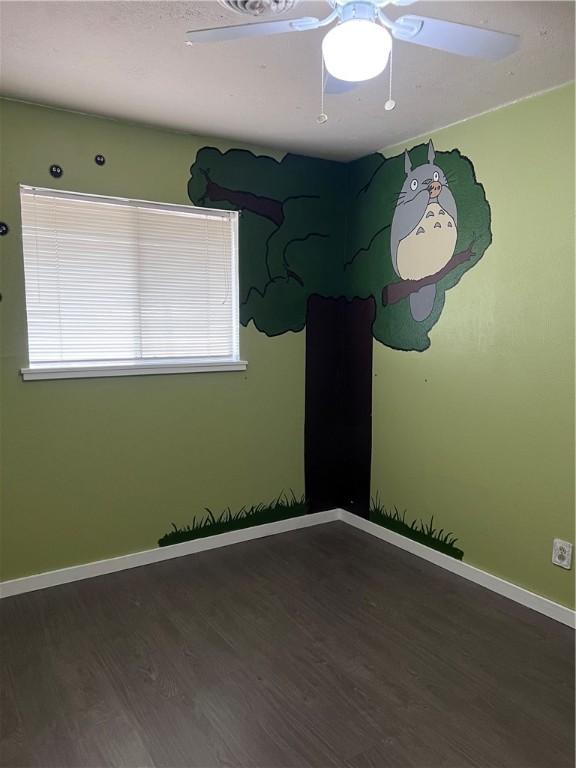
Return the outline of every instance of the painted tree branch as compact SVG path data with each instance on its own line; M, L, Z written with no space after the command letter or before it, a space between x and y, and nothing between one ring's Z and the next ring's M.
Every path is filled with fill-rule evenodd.
M382 292L382 302L384 306L394 304L405 298L411 294L416 292L425 286L435 284L459 265L469 260L474 255L472 243L466 250L452 256L451 260L440 270L436 273L418 280L405 280L391 284L385 287Z
M221 186L212 180L206 170L201 169L201 173L205 176L207 186L206 191L206 196L213 202L227 202L239 209L249 211L257 214L271 221L279 227L284 223L283 203L277 200L265 197L255 195L249 192L229 189Z

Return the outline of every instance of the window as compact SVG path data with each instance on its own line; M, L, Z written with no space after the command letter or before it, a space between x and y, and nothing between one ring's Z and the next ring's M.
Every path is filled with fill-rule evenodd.
M71 193L21 186L21 206L30 367L21 371L25 379L120 375L207 370L243 370L247 365L239 359L238 282L237 252L238 212L234 212Z

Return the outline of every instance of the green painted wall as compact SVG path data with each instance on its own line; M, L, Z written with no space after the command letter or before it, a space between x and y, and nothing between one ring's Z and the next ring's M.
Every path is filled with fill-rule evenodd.
M491 206L493 241L480 263L447 296L442 317L430 333L431 347L424 353L397 352L374 342L373 439L372 490L385 504L406 508L410 517L434 518L440 526L454 531L465 554L464 561L567 605L574 606L574 573L551 565L552 538L574 539L574 84L431 134L437 151L457 148L472 160ZM426 136L383 151L388 157L430 138Z
M304 333L289 333L272 340L252 327L241 328L241 354L250 363L246 372L30 382L22 382L18 370L27 364L26 324L18 197L18 183L187 204L187 185L197 149L214 141L1 100L1 218L12 226L9 236L0 238L2 274L2 456L1 575L4 579L151 548L172 522L185 523L207 506L215 510L270 500L283 489L303 493ZM51 162L63 166L64 176L56 181L47 171ZM98 152L106 155L106 166L99 168L93 159ZM230 148L219 140L221 150Z
M284 488L303 492L304 334L288 332L270 339L250 325L241 329L241 352L249 361L248 372L22 383L17 371L26 364L26 329L17 183L173 202L186 202L190 166L203 145L231 148L227 143L10 102L1 102L2 157L1 216L13 227L9 237L0 238L3 300L0 309L2 324L2 578L9 578L153 547L170 522L185 523L206 506L218 509L269 500ZM480 262L446 296L446 307L430 334L431 347L422 353L396 351L374 342L372 493L386 505L407 509L408 518L430 519L458 535L465 561L570 606L574 601L573 574L550 565L552 538L574 539L574 188L574 89L571 85L432 134L438 152L457 148L472 160L491 207L493 241ZM48 166L55 161L65 169L58 182L49 177ZM97 167L92 158L99 152L107 156L105 168ZM388 158L404 150L403 146L386 150ZM428 139L425 135L406 144L408 148ZM351 282L342 291L357 290Z

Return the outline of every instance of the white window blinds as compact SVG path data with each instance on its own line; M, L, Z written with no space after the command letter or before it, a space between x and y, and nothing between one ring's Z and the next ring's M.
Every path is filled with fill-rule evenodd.
M118 361L215 360L236 361L239 357L237 241L237 212L232 212L93 196L21 187L22 225L30 365L80 362L111 363Z

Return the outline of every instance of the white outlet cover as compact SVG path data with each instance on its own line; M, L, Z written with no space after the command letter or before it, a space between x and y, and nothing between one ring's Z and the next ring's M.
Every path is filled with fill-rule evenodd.
M560 539L554 539L553 544L552 563L566 569L571 569L572 551L573 545L570 543Z

